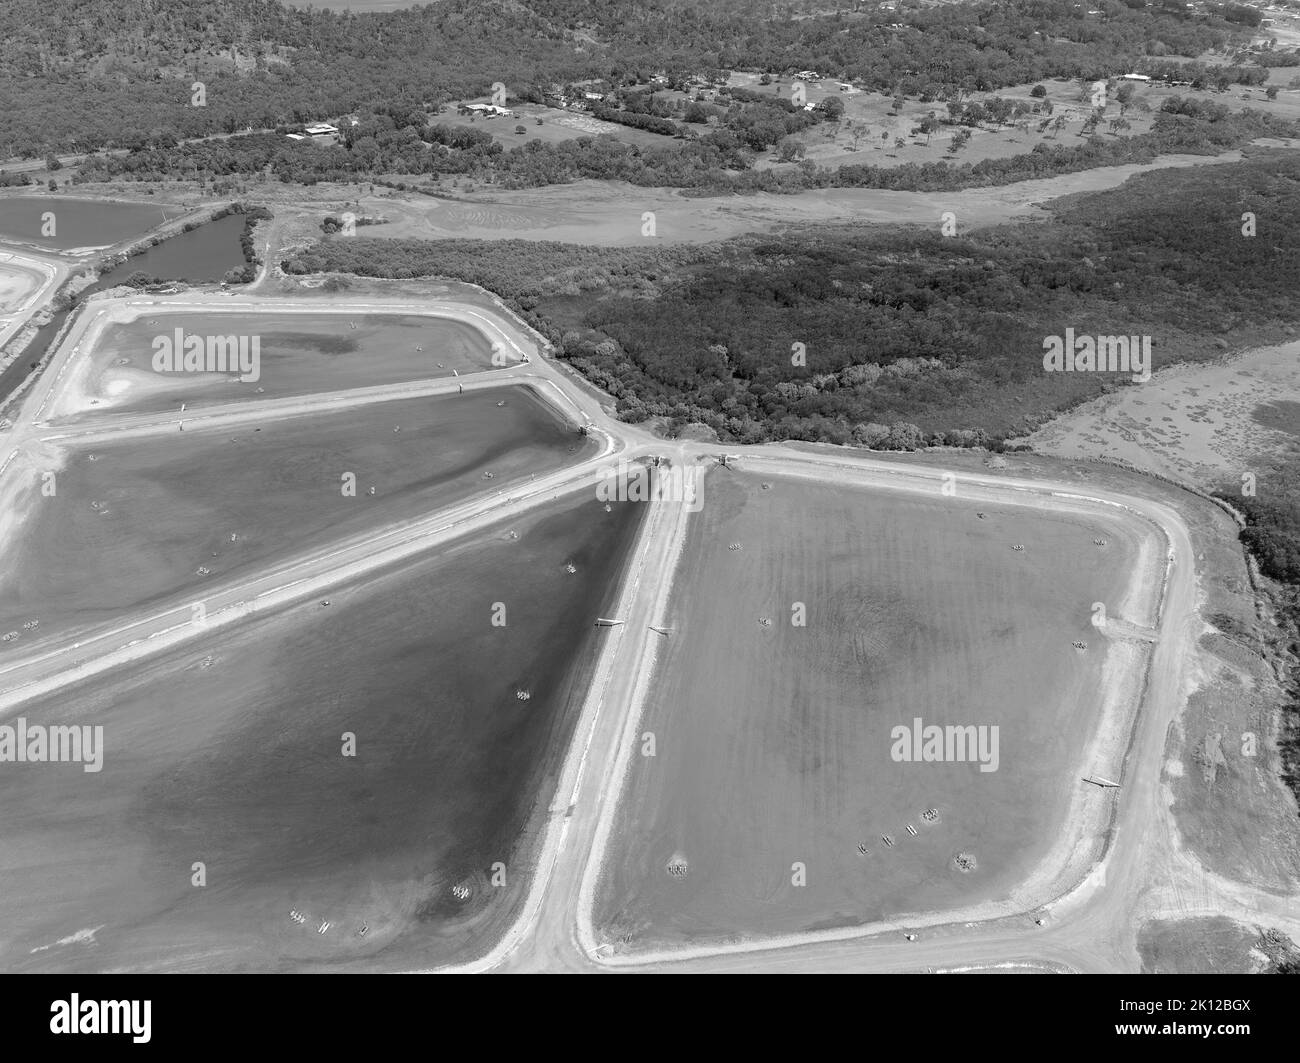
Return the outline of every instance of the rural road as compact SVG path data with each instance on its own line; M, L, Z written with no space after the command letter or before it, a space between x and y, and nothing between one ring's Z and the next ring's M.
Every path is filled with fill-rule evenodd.
M879 925L773 940L654 953L613 951L592 925L592 899L659 641L676 559L687 525L686 506L666 501L650 505L620 589L616 626L609 628L545 824L532 883L513 926L480 960L446 970L693 971L910 971L1005 968L1104 972L1138 970L1135 917L1153 880L1196 878L1195 904L1248 922L1264 918L1300 937L1297 901L1205 876L1180 849L1161 782L1166 735L1183 706L1200 622L1192 541L1180 514L1170 506L1112 491L1001 475L959 474L959 490L1021 506L1102 511L1158 529L1169 558L1143 698L1126 752L1105 768L1124 785L1086 797L1109 818L1108 844L1102 861L1042 905L992 918L962 920L959 913L935 913ZM11 430L0 437L6 466L25 449L174 432L178 413L131 414L64 412L57 424L47 419L77 363L106 322L130 314L194 310L433 314L471 323L515 355L516 365L462 377L203 408L183 415L207 429L451 391L513 385L531 385L577 424L589 424L601 445L597 455L541 478L508 484L488 495L359 536L240 580L76 638L52 638L0 669L0 716L41 693L197 637L256 611L283 608L398 560L504 522L557 495L591 488L614 461L660 456L676 466L714 465L722 454L734 455L743 469L879 488L938 494L946 469L884 462L860 452L666 441L613 418L596 396L538 353L527 332L501 314L457 303L394 304L380 300L322 301L188 295L176 301L137 297L90 303L25 399Z

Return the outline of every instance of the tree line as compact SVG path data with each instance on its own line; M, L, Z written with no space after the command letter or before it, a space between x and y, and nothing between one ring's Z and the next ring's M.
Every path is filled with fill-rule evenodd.
M1027 154L968 163L940 160L889 167L862 164L822 167L805 160L795 168L755 169L751 149L732 128L713 128L696 139L666 142L663 146L639 147L607 135L577 138L550 144L535 139L507 150L484 130L440 125L398 127L388 115L348 131L343 147L327 147L264 133L88 159L75 181L121 180L193 180L202 183L236 176L269 173L285 183L372 180L378 173L426 179L394 182L396 187L433 191L427 181L461 177L511 190L584 180L620 180L642 187L675 187L703 193L791 193L824 188L875 188L914 191L939 191L1004 184L1108 165L1148 162L1163 153L1209 153L1233 149L1261 137L1295 135L1295 124L1256 110L1233 111L1221 104L1173 97L1166 100L1148 133L1131 136L1089 136L1072 145L1040 143ZM752 134L761 141L786 137L786 126L776 122ZM785 116L792 121L818 121L808 111Z
M0 104L8 119L0 133L0 155L31 155L129 146L169 136L180 140L396 106L422 107L487 93L499 81L515 96L534 96L547 84L599 79L622 86L663 71L672 79L730 69L783 72L809 68L911 98L933 83L981 92L1052 77L1096 79L1125 72L1141 59L1197 55L1246 41L1248 31L1221 12L1193 18L1178 4L1097 0L1101 16L1089 16L1070 0L986 0L940 7L789 18L723 4L684 4L669 0L450 0L394 12L365 14L285 7L271 0L80 0L74 14L45 0L7 0L0 8ZM204 84L204 103L195 106L194 82Z
M1001 226L954 238L916 228L812 230L780 237L748 236L704 246L602 248L518 241L427 241L350 238L323 240L282 263L289 274L331 272L383 277L442 276L482 285L504 297L548 337L559 354L615 398L621 417L707 424L726 440L804 439L881 446L951 442L982 446L1016 438L1062 408L1124 383L1108 374L1044 373L1043 340L1069 326L1081 335L1152 335L1157 366L1186 353L1216 353L1235 335L1300 322L1293 295L1300 281L1300 161L1279 153L1243 163L1156 171L1058 209L1052 223ZM1261 220L1258 237L1242 236L1243 211Z

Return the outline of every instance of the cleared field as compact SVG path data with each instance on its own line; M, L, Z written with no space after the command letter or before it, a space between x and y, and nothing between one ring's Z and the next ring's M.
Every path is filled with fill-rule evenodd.
M947 157L956 126L947 126L929 138L911 132L930 113L947 118L946 101L905 100L900 111L895 113L891 95L855 89L841 93L834 78L807 84L782 79L762 87L756 74L732 73L730 84L778 98L790 100L793 85L800 84L809 103L816 105L833 96L845 106L839 122L822 122L799 135L807 159L834 168L848 164L890 167L938 161ZM970 143L958 153L962 163L1027 154L1038 145L1075 144L1091 109L1088 101L1081 98L1080 82L1063 79L1047 79L1043 83L1054 109L1050 119L1063 118L1062 128L1037 131L1048 115L1027 115L1027 127L972 128ZM969 102L983 102L994 97L1032 106L1041 102L1030 95L1032 83L970 95ZM1126 110L1127 136L1147 132L1153 124L1153 114L1139 105ZM759 168L793 168L796 163L778 163L775 153L757 162ZM1119 116L1119 106L1111 103L1101 129L1106 136L1109 120ZM1133 102L1143 99L1149 88L1137 88ZM1160 100L1151 96L1152 105L1158 108Z
M1300 368L1296 368L1300 342L1257 348L1213 363L1176 365L1162 370L1139 388L1124 389L1088 402L1055 418L1027 438L1036 452L1068 458L1115 457L1137 468L1211 487L1230 482L1239 486L1243 471L1261 473L1265 455L1294 461L1296 422L1288 413L1300 397Z
M362 229L365 236L404 239L445 239L449 238L549 240L595 246L643 245L642 212L656 213L656 240L667 243L707 243L750 232L772 232L796 224L867 223L936 225L943 211L954 211L963 230L1018 219L1048 217L1041 204L1061 196L1116 187L1135 174L1157 169L1240 161L1241 151L1214 156L1167 155L1150 164L1127 164L993 187L934 193L857 188L835 188L788 195L761 194L702 198L681 196L675 189L641 188L617 182L580 181L572 184L520 191L482 191L454 200L397 192L335 201L289 222L279 221L287 239L306 241L320 238L320 220L329 211L355 210L364 215L387 218L387 223Z
M896 114L890 95L869 91L839 91L833 78L802 86L808 103L816 105L833 96L845 106L840 121L821 123L798 135L807 159L831 168L852 164L887 168L951 159L951 140L959 126L946 126L929 137L913 132L928 114L947 118L946 101L905 100ZM1025 115L1022 127L983 125L969 128L972 139L955 156L958 162L971 163L1028 154L1041 144L1050 147L1082 144L1084 126L1092 112L1090 91L1077 80L1054 78L1041 81L1048 95L1042 100L1030 95L1035 83L1007 86L990 92L972 93L966 102L985 103L993 97L1030 106L1051 103L1052 112ZM1263 89L1194 89L1184 86L1126 83L1132 97L1123 107L1113 97L1107 104L1097 133L1105 140L1151 132L1157 112L1171 96L1238 108L1241 99L1246 107L1293 120L1300 114L1300 92L1283 88L1275 100L1268 100ZM762 86L754 74L733 73L730 84L789 100L793 83L789 79ZM756 161L757 168L793 169L795 162L780 163L775 152ZM1269 80L1285 85L1296 73L1295 68L1277 68ZM1128 127L1110 123L1122 118Z
M0 240L9 239L57 250L105 247L144 233L168 219L168 208L156 204L46 196L0 196ZM46 236L45 217L48 213L53 215L54 233ZM173 218L178 212L176 207L169 211Z
M106 325L59 412L84 414L98 410L145 412L212 405L261 398L282 398L319 392L399 383L491 369L491 343L473 326L444 318L412 314L344 314L312 311L289 314L200 312L144 314L131 322ZM250 356L256 339L258 358L256 373L157 371L153 362L162 339L175 351L177 329L187 337L228 337L244 342Z
M484 536L337 591L328 610L312 602L153 660L21 708L27 723L103 725L103 771L89 774L76 764L10 764L0 776L0 877L0 965L6 970L276 970L358 965L400 969L460 959L487 945L506 927L528 882L532 855L602 632L592 622L606 607L644 511L632 503L605 507L585 491L557 500ZM507 626L489 623L496 601L507 604ZM341 755L347 733L356 736L355 756ZM202 863L207 885L194 886L195 862Z
M1267 958L1259 949L1261 938L1260 927L1240 924L1227 917L1208 917L1183 920L1156 920L1142 925L1137 941L1144 974L1257 974L1268 966Z
M673 137L638 129L618 123L603 121L586 112L512 100L508 108L516 113L514 117L476 118L472 121L468 115L461 115L450 107L430 117L430 123L462 128L471 127L491 133L494 139L508 150L534 139L547 144L553 144L586 136L612 135L620 141L640 147L662 147L674 144ZM462 101L468 103L491 103L491 98L486 96ZM523 134L516 132L519 125L526 127Z
M156 435L75 449L56 476L56 495L44 497L37 477L12 511L27 516L0 560L0 630L20 634L0 647L0 655L19 652L38 636L105 623L182 591L197 592L261 565L485 492L562 467L595 449L527 388L515 386L459 396L404 400L253 426L178 433L163 444ZM355 496L344 497L342 475L355 473Z
M1042 511L861 489L839 489L717 470L709 476L703 510L692 519L674 587L666 639L648 698L596 900L595 919L609 939L639 946L726 940L858 925L906 913L945 909L1005 896L1040 862L1056 838L1070 794L1081 784L1077 759L1096 727L1105 638L1090 622L1093 602L1118 602L1140 545L1129 531ZM943 747L943 760L930 759L924 744L909 761L897 727L910 736L920 727L973 727L972 748ZM644 756L646 734L654 735L655 756Z

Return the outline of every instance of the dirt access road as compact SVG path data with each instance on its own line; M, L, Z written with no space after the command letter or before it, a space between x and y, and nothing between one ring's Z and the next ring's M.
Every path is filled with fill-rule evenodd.
M69 276L70 264L54 256L0 246L0 273L22 281L15 284L12 298L0 303L0 349L25 327L30 320L48 301ZM25 280L28 276L39 279L31 285Z

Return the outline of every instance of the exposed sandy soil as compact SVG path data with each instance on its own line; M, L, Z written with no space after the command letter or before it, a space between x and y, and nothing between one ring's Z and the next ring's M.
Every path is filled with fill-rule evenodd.
M20 252L0 247L0 369L5 369L21 355L27 341L20 337L31 334L48 313L46 303L68 275L68 266L52 254L25 250Z
M9 313L22 307L41 286L46 281L42 272L7 260L9 257L0 252L0 314Z

